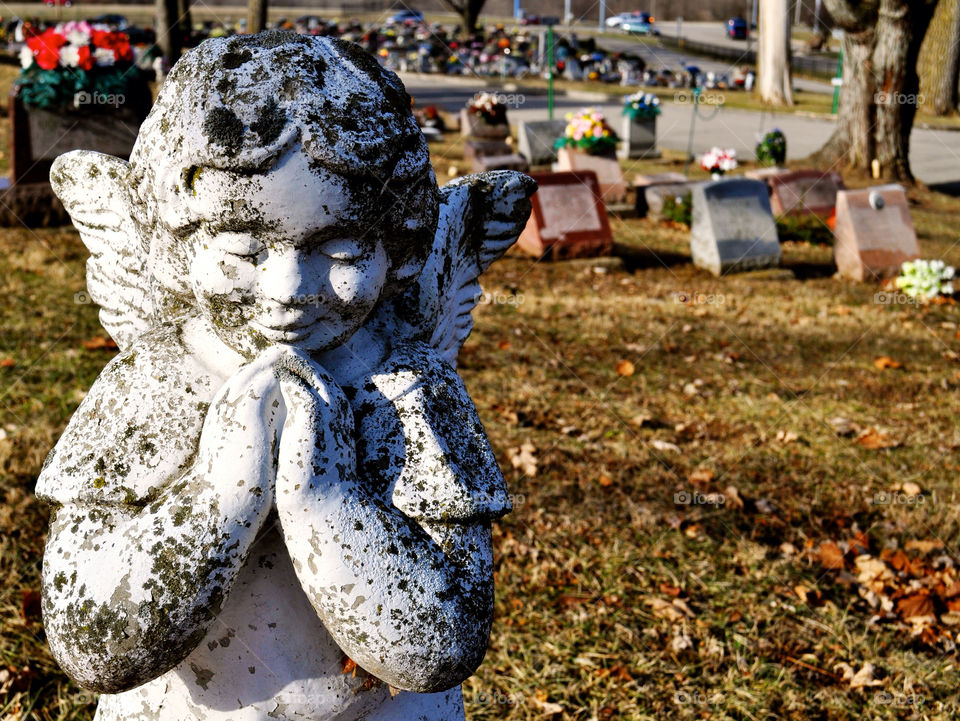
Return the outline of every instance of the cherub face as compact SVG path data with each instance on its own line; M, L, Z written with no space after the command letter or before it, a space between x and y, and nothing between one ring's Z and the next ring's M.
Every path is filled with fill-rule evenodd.
M201 312L224 343L250 357L268 344L281 343L312 351L330 350L344 342L362 325L378 301L388 276L389 262L382 240L383 228L367 194L330 170L311 168L307 157L298 150L288 153L266 174L247 175L212 169L200 169L184 197L191 214L200 223L188 238L189 280Z

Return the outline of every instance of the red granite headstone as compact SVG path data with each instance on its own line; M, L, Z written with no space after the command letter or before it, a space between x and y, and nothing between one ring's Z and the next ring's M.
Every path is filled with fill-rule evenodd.
M839 191L837 195L834 254L839 273L844 277L859 281L869 281L896 276L903 261L917 259L920 254L904 188L898 185L887 185L867 189Z
M538 258L553 260L607 255L612 250L613 240L595 172L531 173L539 188L532 198L532 211L527 224L518 241L518 246L524 251Z

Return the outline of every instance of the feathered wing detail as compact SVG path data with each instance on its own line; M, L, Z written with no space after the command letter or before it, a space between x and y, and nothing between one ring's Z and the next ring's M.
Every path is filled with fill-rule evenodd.
M445 361L455 367L458 352L472 329L472 312L482 295L478 277L514 243L526 224L531 208L530 198L536 190L536 183L527 175L513 171L491 171L463 177L442 187L438 226L431 252L419 277L392 305L396 317L398 341L423 341L436 348Z
M87 288L91 299L101 307L100 318L102 325L122 350L128 348L151 324L151 308L147 267L148 252L142 240L141 230L134 217L129 187L129 166L127 162L113 156L86 150L77 150L58 157L51 168L50 177L53 189L64 205L90 254L86 267Z

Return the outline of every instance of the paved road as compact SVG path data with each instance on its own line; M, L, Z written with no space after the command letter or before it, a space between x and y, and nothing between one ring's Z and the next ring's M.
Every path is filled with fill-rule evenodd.
M716 145L734 148L740 157L753 159L757 133L777 127L786 134L788 141L788 158L796 159L805 157L822 146L833 132L833 121L790 114L773 115L749 111L721 109L713 117L696 119L693 152L698 155ZM960 132L914 129L911 138L911 166L917 178L928 184L960 182ZM452 79L435 76L404 75L403 79L420 108L431 104L456 113L477 90L483 89L480 83L463 78ZM692 114L692 105L680 103L664 103L662 114L658 120L658 145L662 148L684 150L687 146ZM511 121L546 119L546 96L526 94L519 91L515 95L519 105L509 109ZM555 117L562 118L564 113L589 105L600 106L607 115L619 123L621 108L619 104L600 102L590 96L557 97ZM701 115L709 117L714 113L714 108L700 107Z

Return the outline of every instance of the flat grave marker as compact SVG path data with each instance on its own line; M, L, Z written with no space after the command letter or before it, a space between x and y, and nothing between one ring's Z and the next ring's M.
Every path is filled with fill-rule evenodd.
M518 246L524 251L538 258L554 260L605 255L612 251L613 239L605 207L601 198L596 173L587 172L530 173L540 188L532 198L532 212L525 228L518 241Z

